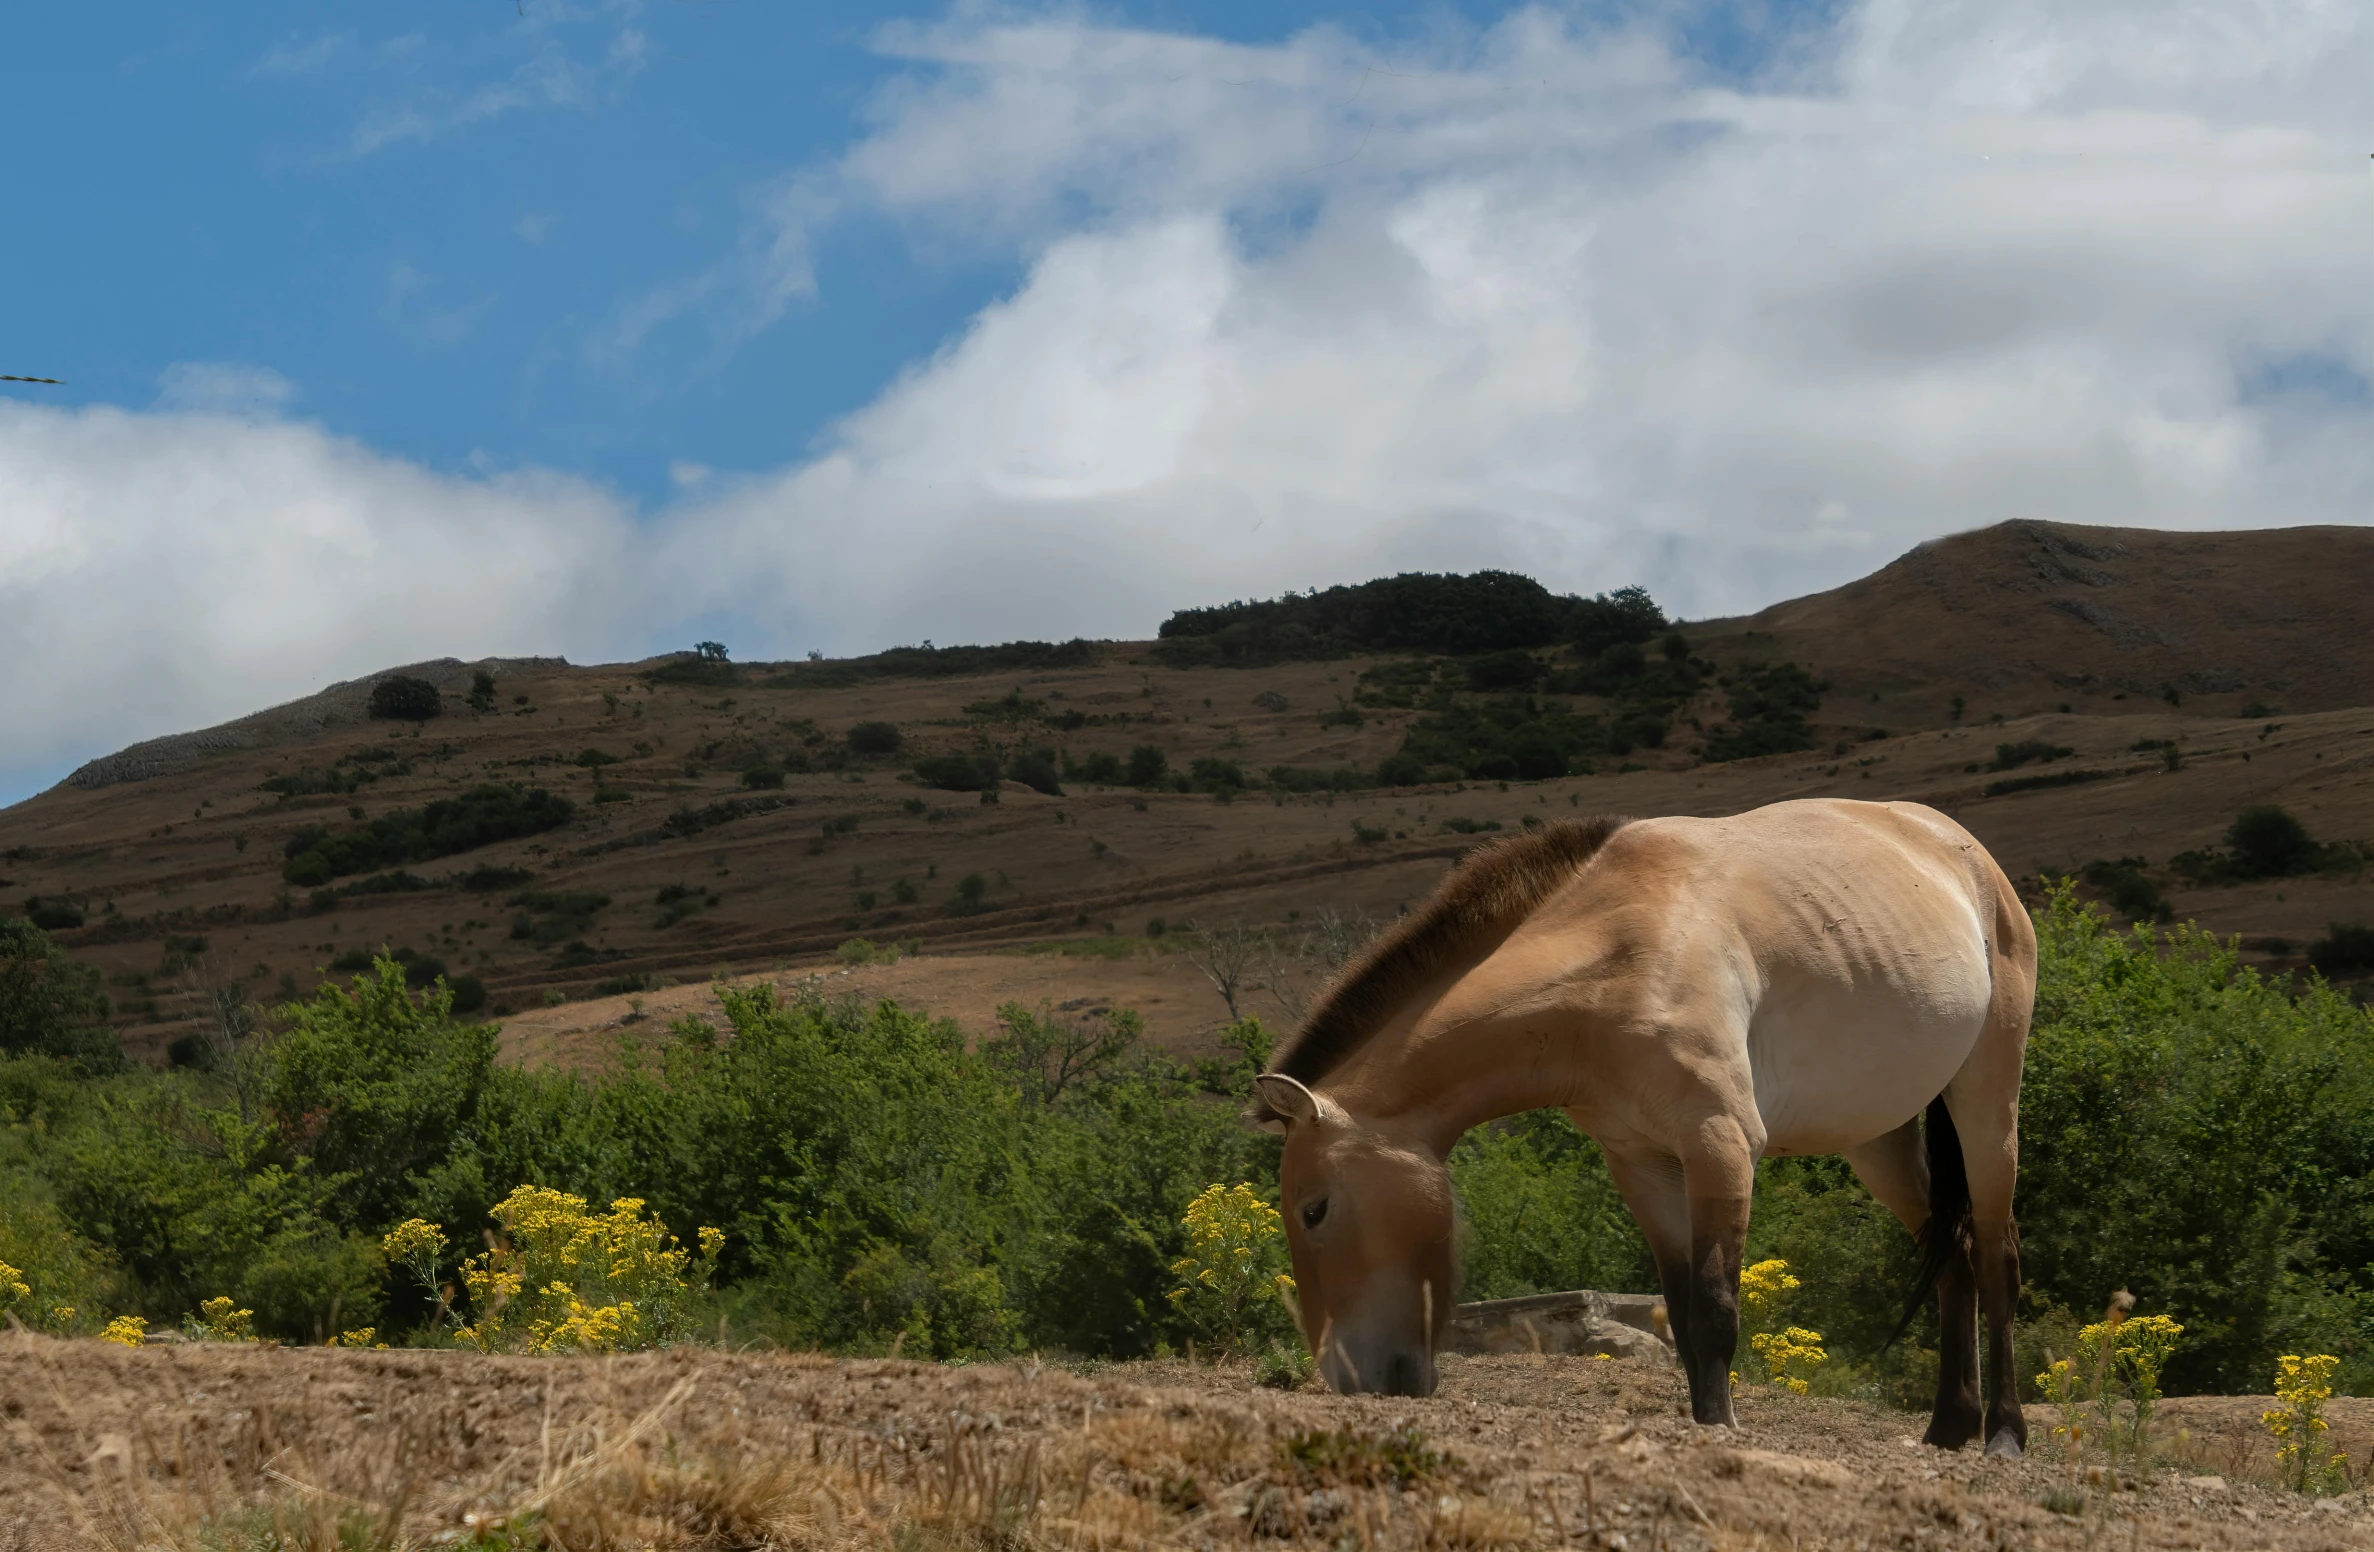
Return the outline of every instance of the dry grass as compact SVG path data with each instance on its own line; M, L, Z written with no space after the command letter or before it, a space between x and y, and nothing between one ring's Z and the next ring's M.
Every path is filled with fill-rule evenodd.
M1482 1552L1577 1545L1640 1552L1906 1545L2083 1548L2099 1544L2338 1550L2374 1544L2374 1517L2361 1502L2330 1509L2246 1484L2212 1494L2166 1472L2138 1492L2095 1492L2074 1519L2045 1506L2067 1468L1933 1454L1908 1443L1918 1421L1849 1402L1744 1394L1740 1435L1719 1437L1686 1424L1677 1376L1637 1364L1530 1358L1448 1360L1443 1393L1424 1402L1261 1391L1245 1369L1132 1364L1081 1375L1037 1363L971 1368L684 1350L602 1359L485 1358L473 1354L188 1347L136 1351L19 1335L0 1336L0 1552L94 1547L163 1552L395 1549L887 1548L899 1552L1322 1546L1349 1552Z

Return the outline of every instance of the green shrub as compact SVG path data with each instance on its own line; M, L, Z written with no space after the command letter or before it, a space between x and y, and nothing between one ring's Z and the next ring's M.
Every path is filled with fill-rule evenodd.
M1473 657L1464 664L1469 688L1484 691L1497 691L1529 687L1539 681L1546 671L1544 664L1529 651L1514 648Z
M1126 784L1141 790L1153 789L1163 784L1168 776L1168 759L1158 747L1150 745L1134 746L1129 755L1125 775Z
M1051 750L1031 749L1014 756L1007 764L1006 777L1047 795L1060 796L1062 792L1055 756Z
M856 724L850 728L846 736L847 745L853 753L868 756L885 756L897 753L903 744L902 731L894 724L883 721L869 721Z
M2033 762L2048 762L2068 757L2075 752L2072 747L2053 744L2047 741L2030 739L2014 743L2000 743L1996 746L1995 757L1988 769L1996 771L2008 771Z
M1817 709L1826 686L1795 662L1743 665L1729 686L1730 724L1710 730L1705 747L1705 759L1717 762L1811 749L1815 743L1807 717Z
M2332 924L2326 937L2313 943L2309 950L2310 963L2315 970L2329 979L2340 979L2374 973L2374 926L2355 924Z
M34 896L26 898L25 917L34 926L46 932L70 930L84 926L86 914L80 907L67 900Z
M1065 780L1092 785L1114 786L1126 784L1126 771L1120 759L1111 753L1096 753L1075 764L1066 754L1061 775Z
M32 920L0 917L0 1056L35 1055L61 1058L88 1072L111 1071L122 1064L121 1047L114 1030L107 1025L109 1007L98 968L73 961Z
M786 775L782 767L769 763L761 762L746 767L741 774L741 782L744 787L752 789L780 789L785 785Z
M2132 920L2165 922L2171 918L2172 909L2157 887L2144 873L2144 858L2125 857L2114 861L2096 859L2086 864L2080 875L2085 883L2104 891L2111 909Z
M2323 850L2297 817L2278 805L2254 805L2241 810L2225 836L2236 875L2243 878L2273 878L2312 872L2318 866Z
M456 798L433 801L421 809L393 809L357 829L337 835L316 826L300 830L285 843L284 881L303 888L326 883L333 878L403 863L436 859L509 839L541 833L564 825L574 816L574 804L546 790L487 784L469 789Z
M995 759L987 755L975 756L958 753L949 753L918 758L913 767L916 777L926 785L940 790L974 792L994 789L999 779L999 768Z
M369 715L376 719L424 721L441 714L441 699L437 687L428 680L406 675L391 675L378 680L373 686L369 700Z
M1983 792L1983 796L1994 797L2026 791L2064 787L2103 779L2109 773L2093 770L2069 770L2023 777L2004 778L1988 783Z
M1408 651L1476 653L1547 645L1557 639L1576 603L1552 594L1532 579L1506 572L1484 571L1468 575L1411 573L1299 595L1180 611L1162 622L1154 655L1158 661L1181 667L1202 664L1248 667L1290 660L1335 657L1358 651Z

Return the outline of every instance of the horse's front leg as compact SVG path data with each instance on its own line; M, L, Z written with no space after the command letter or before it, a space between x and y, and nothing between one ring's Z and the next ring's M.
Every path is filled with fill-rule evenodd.
M1704 1426L1732 1426L1735 1422L1730 1381L1739 1330L1738 1292L1753 1185L1754 1152L1743 1127L1726 1117L1715 1117L1697 1128L1683 1155L1608 1153L1611 1174L1641 1227L1657 1266L1678 1354L1688 1381L1693 1419Z

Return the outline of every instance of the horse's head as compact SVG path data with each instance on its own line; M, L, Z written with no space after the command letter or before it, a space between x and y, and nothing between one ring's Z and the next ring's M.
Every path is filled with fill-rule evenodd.
M1305 1333L1327 1382L1339 1391L1427 1395L1437 1386L1434 1352L1455 1298L1455 1214L1447 1170L1433 1154L1357 1121L1340 1106L1291 1077L1267 1073L1256 1080L1256 1121L1285 1130L1279 1189Z

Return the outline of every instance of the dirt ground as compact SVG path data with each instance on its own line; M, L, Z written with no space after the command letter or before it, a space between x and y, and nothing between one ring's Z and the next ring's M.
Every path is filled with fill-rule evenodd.
M1626 1552L1945 1548L2361 1549L2374 1545L2374 1499L2298 1497L2243 1479L2265 1463L2239 1454L2217 1476L2197 1458L2128 1485L2046 1457L2015 1463L1920 1448L1918 1419L1856 1402L1746 1393L1737 1434L1693 1429L1674 1370L1622 1361L1527 1357L1445 1358L1443 1388L1432 1399L1354 1398L1257 1388L1247 1367L1144 1363L1075 1370L1037 1362L969 1367L698 1350L591 1359L486 1358L466 1353L180 1346L139 1349L0 1335L0 1549L285 1545L638 1547L1061 1546L1594 1547ZM2170 1402L2162 1428L2193 1457L2264 1402L2222 1397L2212 1408ZM2335 1402L2336 1440L2360 1456L2374 1440L2374 1402Z

